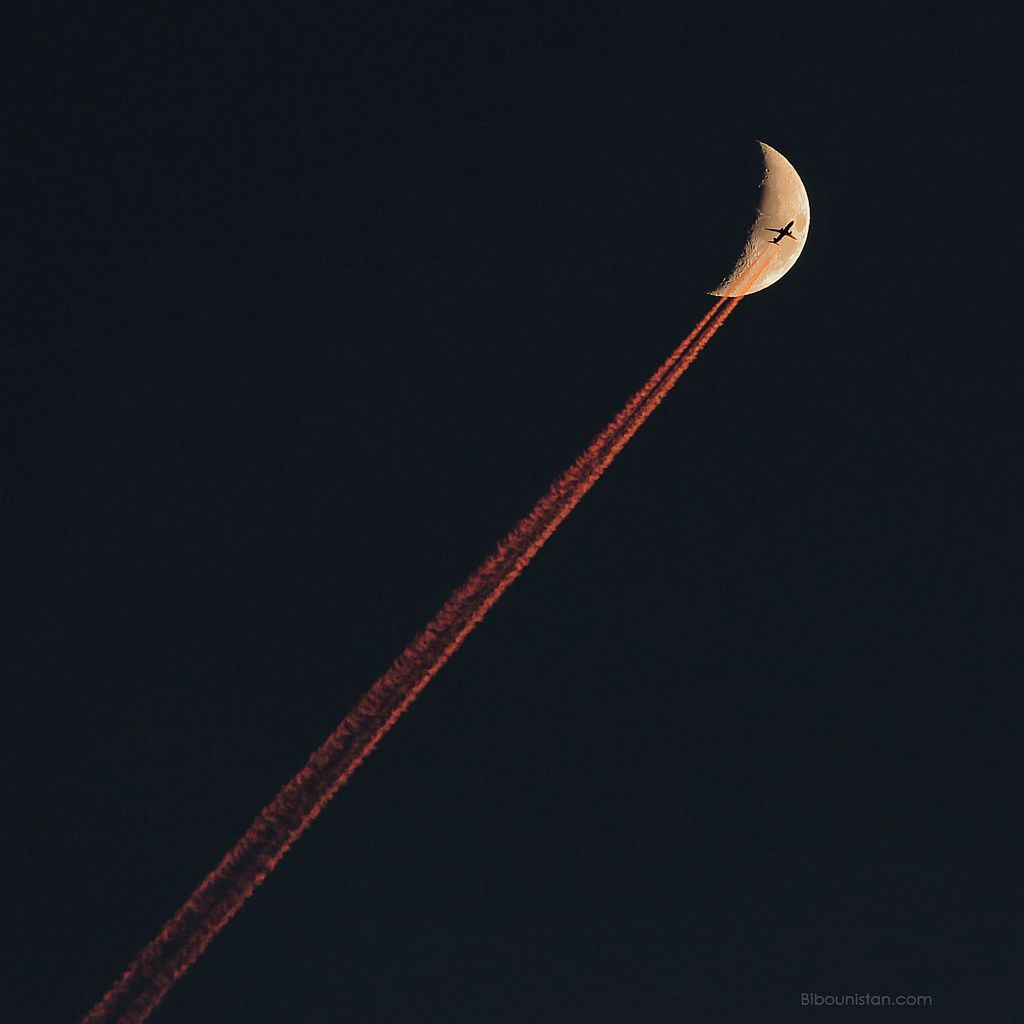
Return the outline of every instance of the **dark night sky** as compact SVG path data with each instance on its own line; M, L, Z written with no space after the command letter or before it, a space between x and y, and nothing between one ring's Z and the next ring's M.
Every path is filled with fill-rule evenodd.
M756 198L759 138L789 156L809 187L813 228L801 261L782 283L744 302L678 388L439 677L156 1014L161 1024L185 1022L753 1022L907 1020L985 1024L1019 1019L1019 962L1020 546L1013 497L1021 463L1019 257L1007 251L1018 199L1008 6L903 4L664 5L305 5L281 13L154 10L7 25L18 117L10 133L2 355L8 641L3 714L6 950L0 1021L46 1023L80 1018L423 623L699 318L740 247ZM801 992L931 994L931 1009L808 1010Z

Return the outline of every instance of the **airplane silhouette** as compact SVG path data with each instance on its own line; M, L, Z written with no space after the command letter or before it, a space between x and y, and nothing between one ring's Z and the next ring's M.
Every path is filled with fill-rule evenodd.
M778 237L769 240L771 244L780 244L782 238L787 237L796 240L796 236L792 235L791 229L795 221L791 220L784 228L766 228L767 231L778 232Z

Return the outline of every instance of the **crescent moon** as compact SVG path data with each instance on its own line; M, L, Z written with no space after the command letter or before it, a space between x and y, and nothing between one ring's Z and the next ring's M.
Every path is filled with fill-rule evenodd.
M747 295L764 289L775 283L791 269L803 250L809 231L810 209L806 190L794 167L781 153L760 141L764 164L764 172L757 214L740 257L729 276L711 294L717 296ZM766 250L774 250L766 258L763 269L749 286L737 286L737 282L751 265ZM796 238L781 237L778 245L772 244L771 230L784 227L789 221L793 221L792 232Z

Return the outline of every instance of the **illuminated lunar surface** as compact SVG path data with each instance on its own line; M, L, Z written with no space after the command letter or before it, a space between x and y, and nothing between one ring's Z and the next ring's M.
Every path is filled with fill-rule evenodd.
M770 146L761 142L765 170L756 217L740 257L730 274L711 294L718 296L746 295L765 289L779 280L792 268L802 252L809 232L810 212L807 192L796 170L784 156ZM744 273L765 250L771 250L764 270L757 275L750 286L736 286ZM782 238L779 246L771 243L772 235L767 228L783 228L791 219L794 223L791 229L796 238Z

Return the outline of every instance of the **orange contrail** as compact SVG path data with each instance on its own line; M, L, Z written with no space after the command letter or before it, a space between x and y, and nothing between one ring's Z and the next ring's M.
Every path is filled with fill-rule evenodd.
M140 1024L239 909L430 680L437 673L657 407L739 302L739 297L719 300L641 389L487 559L447 601L437 615L375 683L293 779L263 809L246 832L85 1018L85 1024L119 1021L123 1024ZM744 275L753 281L760 272L760 260ZM742 292L745 278L736 283Z

